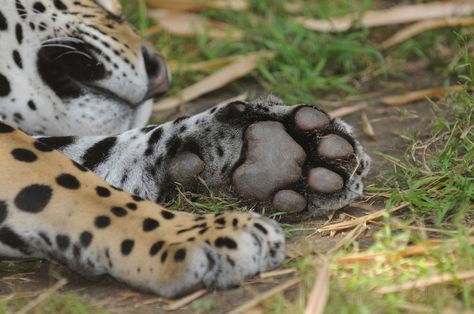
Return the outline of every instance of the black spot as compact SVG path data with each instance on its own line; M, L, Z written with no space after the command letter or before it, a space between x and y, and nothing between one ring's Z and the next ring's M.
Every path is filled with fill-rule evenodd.
M236 218L235 217L232 221L232 225L235 227L237 227L238 223L238 219Z
M216 263L216 262L213 256L208 252L206 252L206 257L208 261L208 270L212 270L215 267Z
M18 148L11 151L12 156L17 160L19 161L26 162L33 162L37 160L37 155L31 151L26 149L22 149Z
M121 251L123 255L129 255L131 252L134 246L134 241L129 239L125 239L127 240L122 241L121 246Z
M4 15L3 15L1 11L0 12L0 31L4 31L8 29L8 24L6 19Z
M164 251L161 256L161 261L163 264L166 260L168 255L168 252L166 251Z
M87 172L89 170L87 169L78 163L73 160L71 160L72 164L78 169L83 172Z
M169 220L174 218L175 216L175 214L171 212L164 210L163 209L161 213L163 217L164 218Z
M1 122L0 123L0 133L10 133L15 131L15 129L6 124L5 124Z
M39 138L38 140L49 147L53 149L60 149L73 143L75 139L74 137L70 136L66 136L64 137L53 137Z
M0 201L0 225L4 222L6 218L8 213L7 206L6 202L4 201Z
M143 201L143 198L140 197L136 195L132 195L132 199L137 202Z
M37 213L42 211L46 207L50 200L52 196L52 191L51 187L44 185L35 184L26 187L21 190L17 195L14 201L15 206L19 209L31 213Z
M48 235L43 232L40 232L39 235L48 246L52 246L52 243Z
M106 160L109 156L111 150L117 141L117 137L108 137L98 142L88 149L86 151L82 157L83 162L83 166L91 170L93 170L102 162Z
M105 187L99 186L97 186L95 190L96 190L97 195L101 197L109 197L111 194L110 190Z
M118 217L122 217L127 215L127 213L126 209L125 209L121 207L113 207L112 206L111 211L114 215Z
M24 6L21 2L20 0L16 0L16 6L17 12L22 19L25 19L27 15L27 14L26 10Z
M0 97L5 97L9 95L11 91L10 83L6 77L0 73Z
M147 232L151 231L155 229L160 225L158 221L154 219L150 218L146 218L143 222L143 231Z
M237 243L232 239L228 237L218 237L215 241L215 246L219 248L223 247L227 247L229 249L236 249L237 247Z
M15 32L16 38L19 44L21 45L23 41L23 30L21 25L17 23L15 27Z
M67 6L60 0L54 0L54 6L59 10L67 10Z
M226 222L225 218L219 218L215 220L216 225L217 224L224 225L226 224Z
M166 143L166 147L167 153L169 157L173 157L177 152L179 148L181 145L181 139L178 137L176 136L172 136Z
M110 225L111 221L110 217L106 216L98 216L95 218L95 222L94 222L96 227L101 229L105 228Z
M83 247L86 248L89 246L93 238L93 234L88 231L85 231L81 233L80 238L80 242Z
M72 189L74 190L79 189L80 185L80 183L74 175L68 174L64 173L66 174L62 174L57 177L56 178L56 183L61 186L68 189Z
M12 52L13 59L16 65L21 69L23 68L23 64L22 59L20 54L17 50L13 50L13 54Z
M268 234L268 232L261 224L257 223L256 223L253 225L263 233L266 234Z
M73 255L75 259L79 259L81 254L81 250L79 246L76 244L74 245L73 246Z
M134 203L128 203L127 202L126 207L131 210L135 210L137 209L137 205Z
M180 249L179 249L175 252L174 259L176 262L180 262L184 260L186 256L186 249L182 248Z
M27 104L30 109L34 111L38 110L37 109L37 108L35 104L32 100L29 100Z
M30 253L28 244L16 233L11 229L8 227L2 227L4 228L0 228L0 242L7 246L11 247L13 249L18 250L24 254L29 255Z
M69 236L65 235L62 235L60 234L56 236L56 242L59 249L63 251L67 249L68 248L70 244L70 240Z
M226 258L229 264L233 267L235 266L235 262L230 256L226 256Z
M47 146L42 143L38 141L35 141L33 144L35 148L39 151L44 152L51 152L54 150L48 146Z
M35 11L35 13L44 13L46 9L44 5L40 2L35 2L33 6L33 8Z
M150 256L154 256L160 251L164 244L164 241L156 241L151 247L149 252Z

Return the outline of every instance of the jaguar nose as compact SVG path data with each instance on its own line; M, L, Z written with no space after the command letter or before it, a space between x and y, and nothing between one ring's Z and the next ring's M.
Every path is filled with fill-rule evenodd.
M157 53L145 46L142 46L142 53L146 71L148 78L148 90L145 96L145 99L153 98L161 95L165 93L169 89L171 81L171 74L169 69L163 57Z

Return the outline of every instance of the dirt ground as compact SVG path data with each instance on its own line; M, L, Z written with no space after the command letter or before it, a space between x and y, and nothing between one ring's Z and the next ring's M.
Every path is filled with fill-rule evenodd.
M67 278L68 284L60 291L65 292L74 292L85 297L88 302L107 308L112 312L123 313L158 313L167 312L162 308L167 302L152 295L137 292L109 278L96 282L87 281L62 266L45 261L32 261L14 265L17 270L19 265L23 271L11 272L0 272L0 298L16 293L36 291L42 291L62 277ZM410 130L426 130L433 116L430 103L426 100L421 102L401 107L389 107L372 102L366 113L372 124L376 134L375 140L369 138L362 132L361 111L343 118L354 126L355 135L362 143L373 159L373 165L366 184L382 184L381 178L384 170L392 166L377 153L380 152L394 156L401 156L406 152L407 142L399 134L409 134ZM206 310L207 313L225 313L249 300L258 293L268 290L286 278L277 279L270 279L264 280L254 279L235 289L219 292L210 292L200 298L207 300L214 305L212 310ZM183 108L180 113L192 114L204 109L220 101L236 95L249 85L248 80L239 82L224 90L203 97ZM316 252L324 253L345 235L339 234L334 237L324 234L317 234L311 237L312 242L304 241L313 245ZM431 81L428 85L422 72L412 76L409 83L404 82L404 87L411 87L411 90L428 86L436 86L431 76ZM311 231L294 233L288 241L288 252L293 252L300 249L298 239L306 237ZM305 228L316 228L324 223L324 220L312 220L299 225ZM370 244L372 232L369 231L359 239L362 244ZM173 313L192 313L197 311L188 305ZM344 209L354 215L361 214L363 210L355 208ZM164 118L172 118L177 113L171 113ZM335 219L341 219L341 215L336 215ZM377 87L371 86L371 90ZM334 108L324 108L330 110Z

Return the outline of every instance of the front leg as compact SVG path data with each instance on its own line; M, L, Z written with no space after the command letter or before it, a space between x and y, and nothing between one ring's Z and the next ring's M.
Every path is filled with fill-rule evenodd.
M251 102L235 102L208 110L195 116L182 118L157 126L151 126L138 130L133 130L111 138L98 137L82 138L48 138L40 139L46 144L59 149L98 174L112 184L157 202L164 202L175 196L175 182L182 184L187 190L203 192L209 187L212 191L236 194L243 198L271 203L272 207L278 211L295 212L306 210L312 215L318 216L342 207L362 196L363 185L362 179L368 172L370 159L364 152L361 146L352 136L351 128L339 119L331 119L324 111L304 105L286 106L277 98L271 96ZM204 186L198 176L206 182Z
M150 291L166 297L175 297L202 287L213 288L227 288L238 284L243 280L258 273L277 267L284 260L284 235L276 223L259 215L246 213L226 213L198 216L180 212L171 212L158 205L112 187L91 172L43 144L0 122L0 154L2 161L0 172L0 257L33 258L49 258L64 264L86 277L91 277L108 274L141 290Z

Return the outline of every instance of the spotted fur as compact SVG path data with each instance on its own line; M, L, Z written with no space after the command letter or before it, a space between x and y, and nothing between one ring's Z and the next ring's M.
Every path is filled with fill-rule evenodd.
M321 110L311 109L329 121L325 127L302 131L295 116L303 106L286 107L278 98L270 97L250 102L236 102L214 108L192 117L184 117L165 124L144 127L151 113L151 98L159 95L168 89L170 75L163 58L152 50L120 16L120 7L117 0L0 0L0 121L0 197L0 256L27 258L48 258L63 263L87 277L108 274L135 287L172 298L201 287L224 288L232 286L251 276L278 266L284 259L284 235L275 222L250 213L225 213L199 216L169 211L156 204L171 199L176 193L175 180L191 191L203 192L210 188L216 192L234 193L231 179L237 168L246 161L249 144L246 140L246 131L262 121L272 121L283 129L287 138L306 156L298 179L275 189L291 189L307 202L306 210L315 216L344 206L362 195L362 179L367 173L370 160L352 135L350 127L340 120L332 120ZM341 182L341 187L328 194L308 188L308 173L314 166L329 169ZM317 145L327 135L339 135L352 153L336 160L316 152ZM182 169L192 162L196 163L189 170L192 176Z

